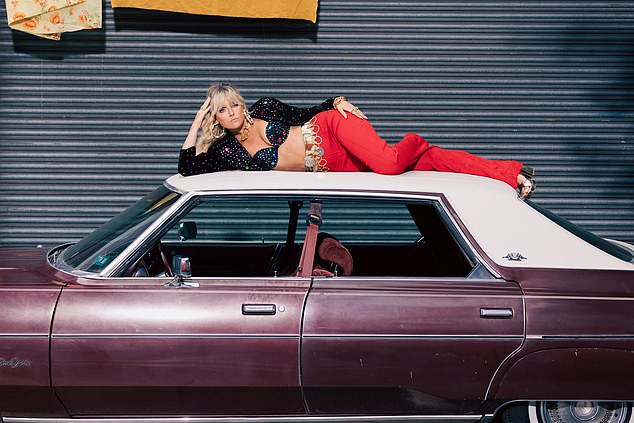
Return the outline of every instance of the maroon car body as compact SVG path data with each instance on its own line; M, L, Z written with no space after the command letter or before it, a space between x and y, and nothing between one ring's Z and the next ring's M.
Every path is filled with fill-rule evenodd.
M190 179L216 187L208 180L173 177L148 209L157 213L139 228L138 221L113 235L110 253L92 253L79 265L63 255L73 247L44 248L0 247L0 414L4 422L71 421L82 419L140 421L189 418L204 421L295 421L321 418L331 421L435 420L474 421L500 416L532 420L630 422L634 388L634 271L625 259L622 269L546 268L517 265L501 266L477 237L454 195L427 185L418 200L411 192L355 189L293 190L267 181L260 187L211 189L187 188ZM375 200L388 209L402 200L425 239L425 247L386 243L381 250L390 259L381 265L373 243L347 243L360 274L328 277L260 274L254 270L260 256L276 255L281 244L231 242L217 246L205 245L204 259L199 257L202 212L198 216L198 236L195 242L168 236L173 225L209 198L213 209L226 196L254 205L258 199L295 198L324 202L324 222L329 201L364 201L364 213ZM194 275L171 278L164 255L190 258ZM444 222L448 230L427 230L423 223L432 219ZM433 274L416 274L416 268L428 266L434 264ZM414 265L393 262L415 256ZM306 245L299 240L296 244L296 258ZM494 182L479 180L510 196ZM216 275L201 270L224 268ZM376 276L376 269L396 267ZM568 407L570 411L552 411L557 407Z

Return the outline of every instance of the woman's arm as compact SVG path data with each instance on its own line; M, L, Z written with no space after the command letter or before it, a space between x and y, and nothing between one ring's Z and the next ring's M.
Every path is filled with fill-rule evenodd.
M183 151L184 150L195 146L198 137L198 133L201 127L205 117L210 111L211 107L211 100L208 96L205 101L197 113L191 125L187 136L182 147Z
M292 126L297 125L301 125L309 120L317 114L323 111L332 109L334 98L325 101L319 105L308 108L301 108L289 105L275 98L269 97L263 97L250 107L249 112L252 117L268 121L278 121Z
M203 173L207 173L222 170L220 167L207 152L196 155L196 144L199 131L204 121L205 117L209 113L211 100L208 96L207 98L197 113L192 123L187 136L180 151L178 166L178 173L184 176L189 176Z
M201 170L201 159L200 155L196 155L196 147L195 147L184 148L180 150L178 165L178 173L184 176L189 176L207 172Z
M292 126L297 125L301 125L309 120L318 113L328 110L337 109L345 117L347 117L346 112L350 112L365 120L366 116L345 99L346 98L341 96L327 99L319 105L308 108L301 108L289 105L281 101L271 97L264 97L257 101L249 110L251 116L260 119L270 121L270 120L279 121Z

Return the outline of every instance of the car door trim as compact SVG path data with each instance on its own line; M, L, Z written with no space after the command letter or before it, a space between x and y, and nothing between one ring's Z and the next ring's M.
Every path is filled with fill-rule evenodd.
M32 333L0 333L0 338L48 338L49 334L47 333L36 334Z
M634 335L527 335L527 340L594 340L630 340L634 339Z
M301 338L328 338L371 339L523 339L523 335L470 335L432 334L434 335L420 334L347 334L303 334Z
M319 416L259 417L198 417L176 418L82 418L48 418L2 417L4 423L131 423L302 423L306 422L317 423L376 423L419 422L468 423L480 421L483 415L397 415L395 416Z
M57 333L52 335L52 339L94 339L103 338L107 339L112 338L141 338L164 339L176 339L180 338L187 339L239 339L244 338L289 339L299 339L299 334L168 334L162 333L158 334L146 333L106 333L102 334L84 333L75 334Z

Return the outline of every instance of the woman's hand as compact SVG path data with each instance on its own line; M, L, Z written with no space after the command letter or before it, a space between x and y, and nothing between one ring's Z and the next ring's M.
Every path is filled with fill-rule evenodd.
M360 109L348 101L346 100L342 100L334 107L340 112L344 118L347 118L347 112L348 112L362 119L368 119L364 113L360 111Z
M198 124L199 128L201 126L204 119L210 111L211 109L211 101L210 97L207 97L205 101L201 106L195 117L194 122L194 123Z
M182 147L182 149L187 149L195 146L200 128L202 125L205 118L209 113L211 109L211 100L208 96L205 101L201 106L197 113L195 118L191 125L190 129Z

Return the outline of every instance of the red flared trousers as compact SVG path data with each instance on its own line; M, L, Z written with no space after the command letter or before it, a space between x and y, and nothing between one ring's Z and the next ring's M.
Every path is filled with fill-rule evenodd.
M347 120L335 109L316 114L313 121L318 127L318 133L322 139L322 146L325 152L323 157L330 171L373 171L380 174L399 174L409 170L428 170L463 173L488 177L502 181L515 188L517 184L517 177L522 166L521 162L510 160L490 160L462 151L445 149L435 146L430 146L424 138L416 134L407 133L401 141L394 145L387 144L376 132L368 121L349 114Z

